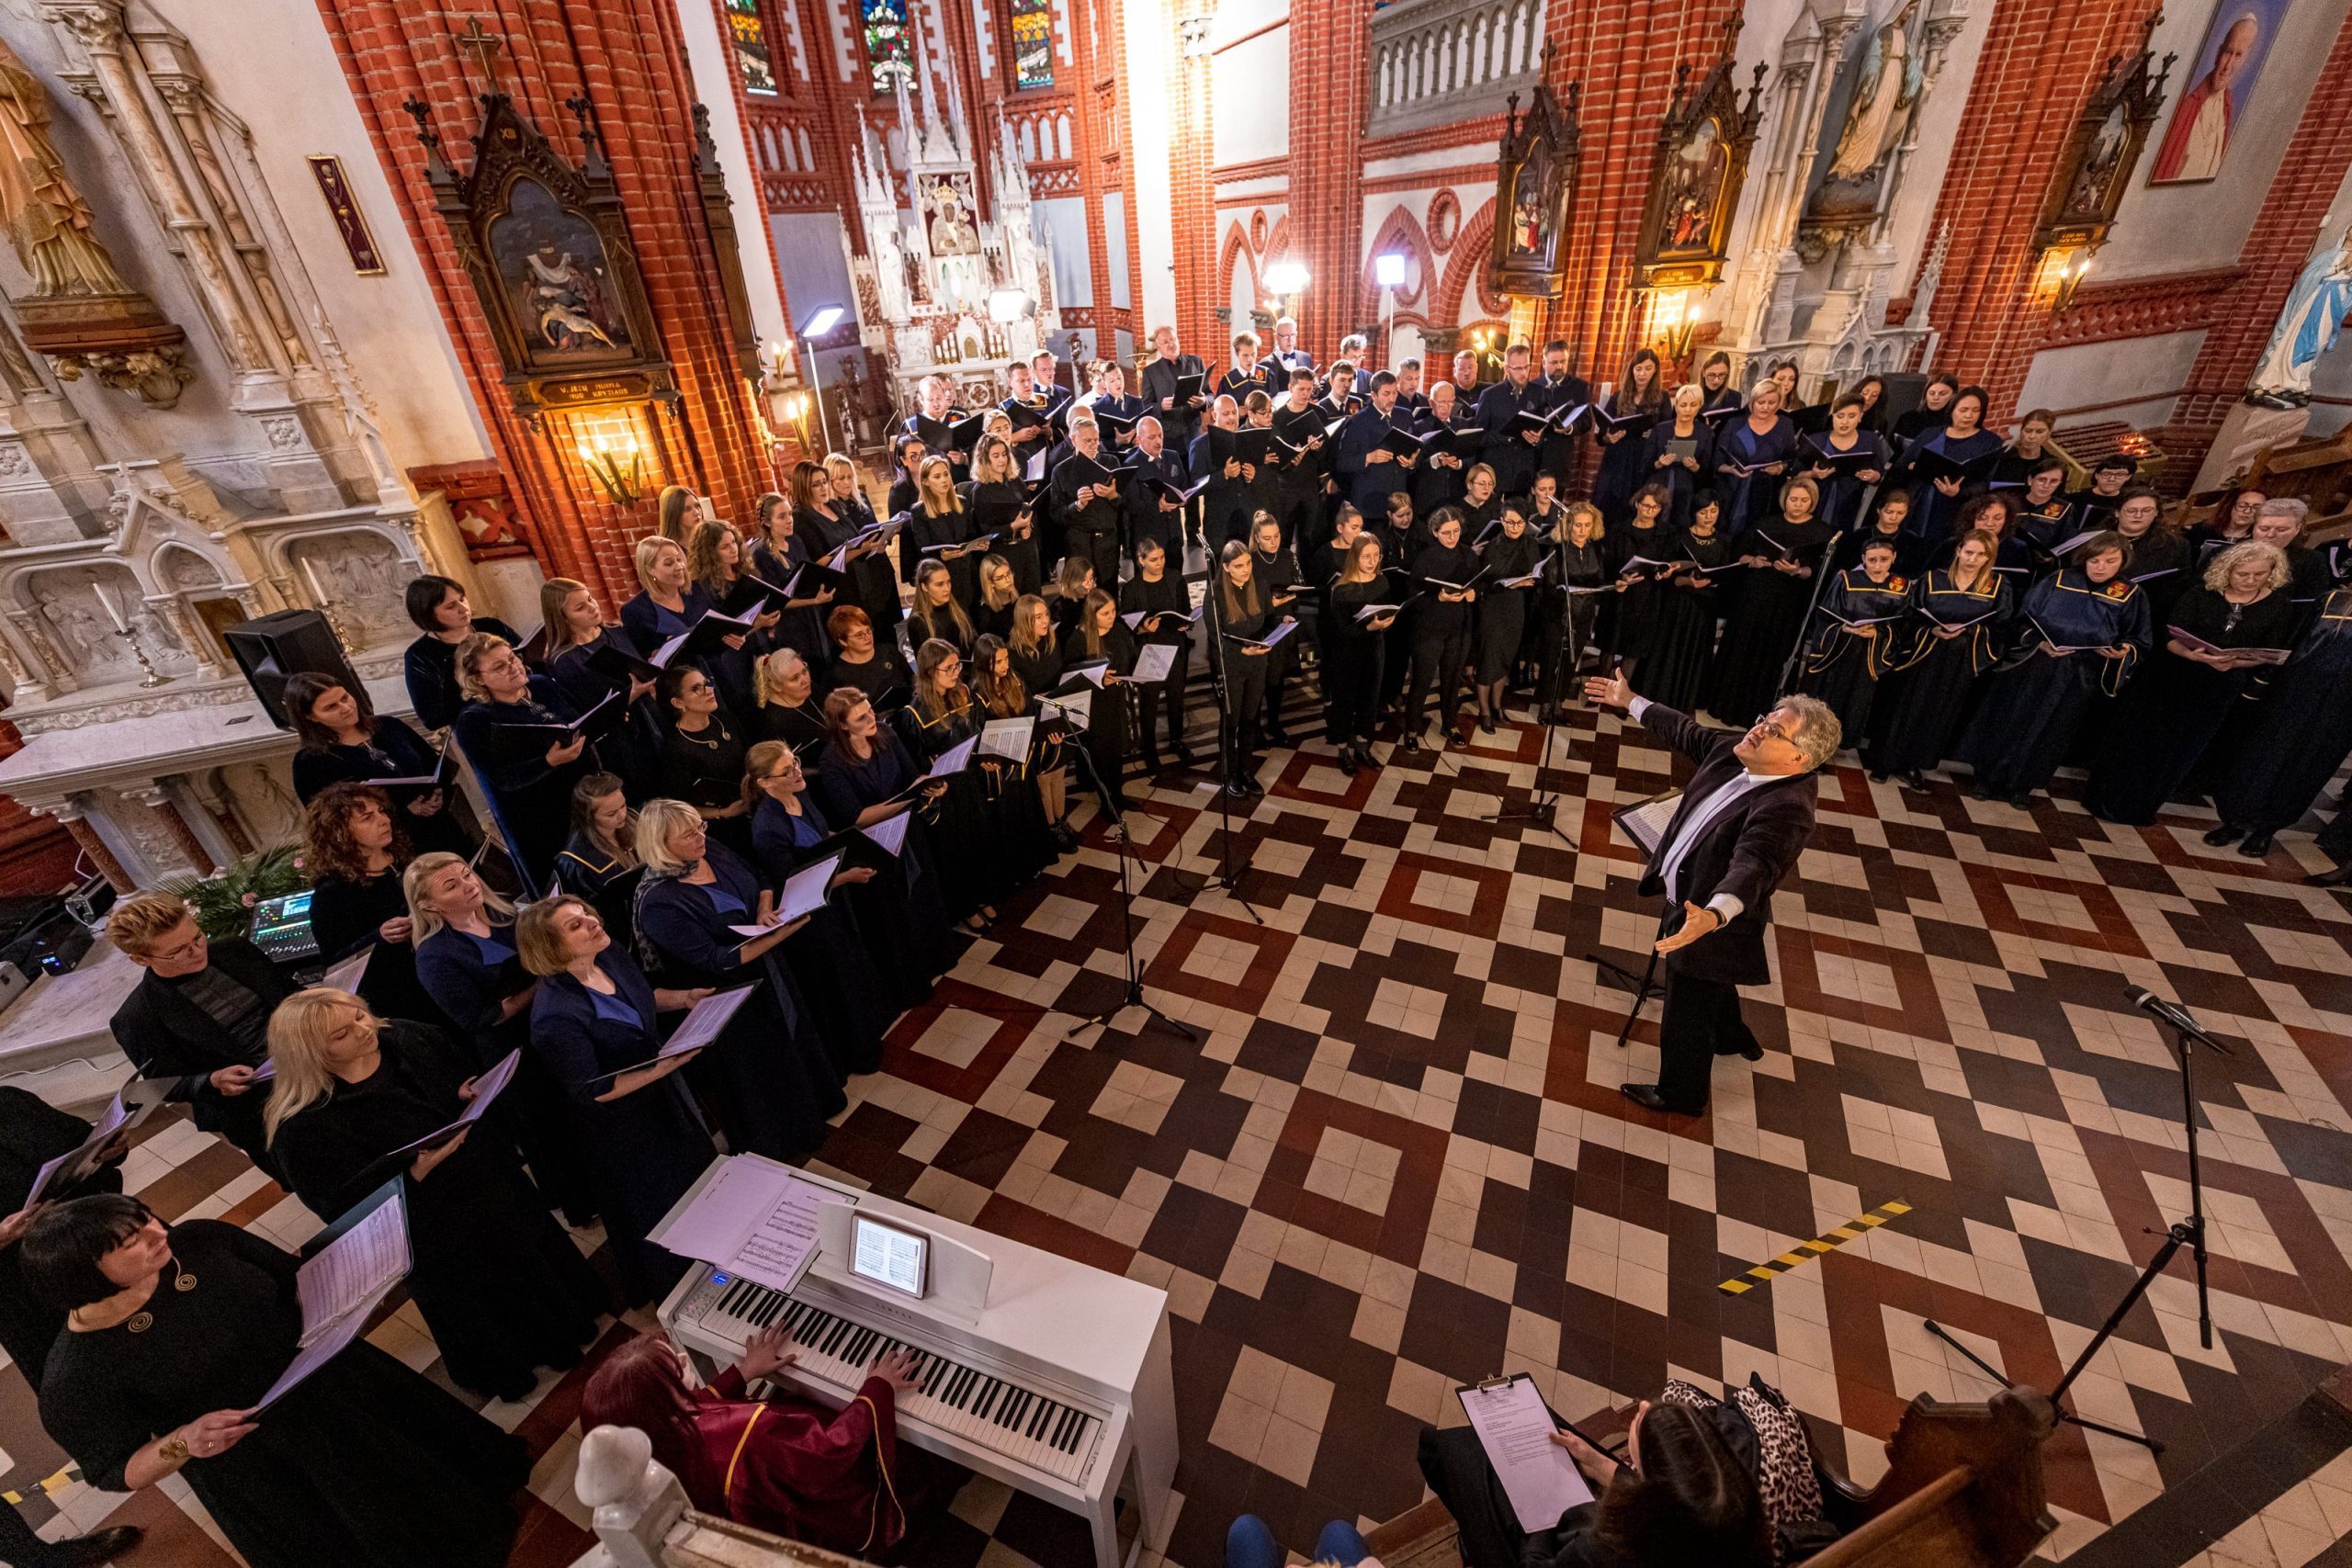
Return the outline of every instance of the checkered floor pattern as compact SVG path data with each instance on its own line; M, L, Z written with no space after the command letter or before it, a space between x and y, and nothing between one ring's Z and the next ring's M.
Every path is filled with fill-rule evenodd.
M1198 1046L1132 1012L1070 1043L1064 1032L1124 993L1119 863L1102 819L894 1032L884 1072L860 1080L819 1162L832 1172L1168 1290L1174 1314L1182 1498L1166 1562L1217 1568L1226 1522L1247 1508L1299 1545L1328 1517L1376 1521L1418 1502L1416 1429L1460 1416L1450 1389L1496 1371L1529 1371L1565 1414L1630 1403L1673 1375L1709 1384L1758 1372L1784 1390L1853 1474L1872 1480L1900 1408L1915 1393L1977 1399L1990 1384L1924 1330L1932 1318L2016 1380L2050 1387L2188 1203L2178 1077L2163 1037L2121 995L2129 983L2177 997L2237 1049L2198 1058L2215 1339L2199 1347L2186 1264L2160 1280L2075 1388L2080 1414L2160 1438L2165 1452L2063 1427L2048 1451L2053 1559L2083 1547L2288 1411L2352 1350L2352 908L2299 877L2324 863L2298 832L2257 863L2199 842L2210 815L2183 807L2144 830L2102 826L2061 788L2030 810L1871 783L1849 765L1824 776L1820 831L1777 910L1774 983L1749 1000L1763 1061L1724 1060L1706 1117L1668 1122L1629 1105L1617 1085L1655 1076L1655 1008L1617 1048L1627 996L1601 980L1594 956L1635 965L1651 922L1609 809L1671 784L1670 759L1614 717L1581 712L1554 741L1558 831L1527 818L1544 731L1526 723L1348 779L1319 745L1269 759L1266 795L1232 818L1237 890L1198 886L1228 858L1216 798L1199 774L1130 792L1134 931L1148 1001L1204 1032ZM65 1480L17 1379L0 1379L6 1484L55 1532L114 1517L160 1527L135 1563L221 1562L184 1494L124 1501ZM131 1183L167 1214L223 1213L296 1242L316 1223L221 1146L177 1124L140 1149ZM565 1562L585 1540L569 1485L580 1373L492 1415L528 1432L543 1454L518 1564ZM1080 1561L1064 1516L976 1484L923 1560L964 1568ZM2352 1535L2352 1484L2335 1465L2296 1492L2304 1536L2199 1560L2304 1568ZM378 1336L422 1367L434 1352L408 1308Z

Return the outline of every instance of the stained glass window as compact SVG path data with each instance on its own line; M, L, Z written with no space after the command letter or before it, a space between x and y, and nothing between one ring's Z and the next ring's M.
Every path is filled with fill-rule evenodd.
M912 49L906 0L863 0L865 51L874 90L879 94L894 90L894 79L902 75L910 79L913 73Z
M746 92L770 94L777 92L771 51L756 0L723 0L732 35L737 61Z
M1010 0L1016 88L1051 87L1053 81L1051 34L1051 0Z

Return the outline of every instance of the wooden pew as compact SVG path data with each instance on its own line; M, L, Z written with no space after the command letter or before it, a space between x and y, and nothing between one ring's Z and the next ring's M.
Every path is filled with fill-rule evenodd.
M2056 1526L2045 1507L2041 1450L2054 1425L2055 1412L2046 1397L2030 1388L2011 1388L1984 1404L1941 1404L1924 1394L1911 1402L1888 1445L1889 1470L1874 1487L1860 1488L1817 1459L1826 1516L1841 1529L1840 1540L1807 1560L1807 1568L2016 1568Z

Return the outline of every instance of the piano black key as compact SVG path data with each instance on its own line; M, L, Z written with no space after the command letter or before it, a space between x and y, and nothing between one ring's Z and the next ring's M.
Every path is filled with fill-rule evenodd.
M991 1411L1007 1391L1007 1385L993 1378L988 1378L981 1393L973 1407L974 1416L989 1419Z
M1017 1429L1019 1422L1029 1407L1032 1396L1027 1390L1016 1390L1011 1403L1003 1413L1001 1424L1009 1429Z
M1022 1436L1031 1439L1036 1438L1044 1423L1057 1408L1048 1401L1039 1400L1023 1426Z
M833 1354L839 1347L851 1337L853 1326L847 1319L836 1319L832 1327L826 1335L820 1348L822 1352L829 1355Z
M1035 1440L1043 1440L1046 1435L1058 1422L1064 1407L1046 1401L1037 1418L1033 1424L1027 1435Z
M1056 1425L1049 1439L1054 1447L1058 1450L1064 1448L1067 1437L1077 1419L1077 1411L1066 1408Z

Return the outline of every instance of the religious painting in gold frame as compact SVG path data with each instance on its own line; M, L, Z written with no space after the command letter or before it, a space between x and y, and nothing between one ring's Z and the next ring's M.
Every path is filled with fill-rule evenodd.
M1709 286L1720 279L1727 259L1730 231L1760 117L1759 96L1767 67L1758 63L1744 100L1733 78L1739 17L1727 21L1724 53L1693 91L1687 62L1678 69L1676 89L1660 129L1635 258L1636 288L1647 289L1678 289Z
M1487 293L1508 297L1557 299L1565 292L1572 206L1579 163L1580 132L1577 118L1580 84L1568 85L1565 102L1555 97L1541 74L1528 112L1521 116L1516 93L1508 98L1506 129L1498 148L1493 245L1486 284ZM1548 73L1549 44L1544 60Z

